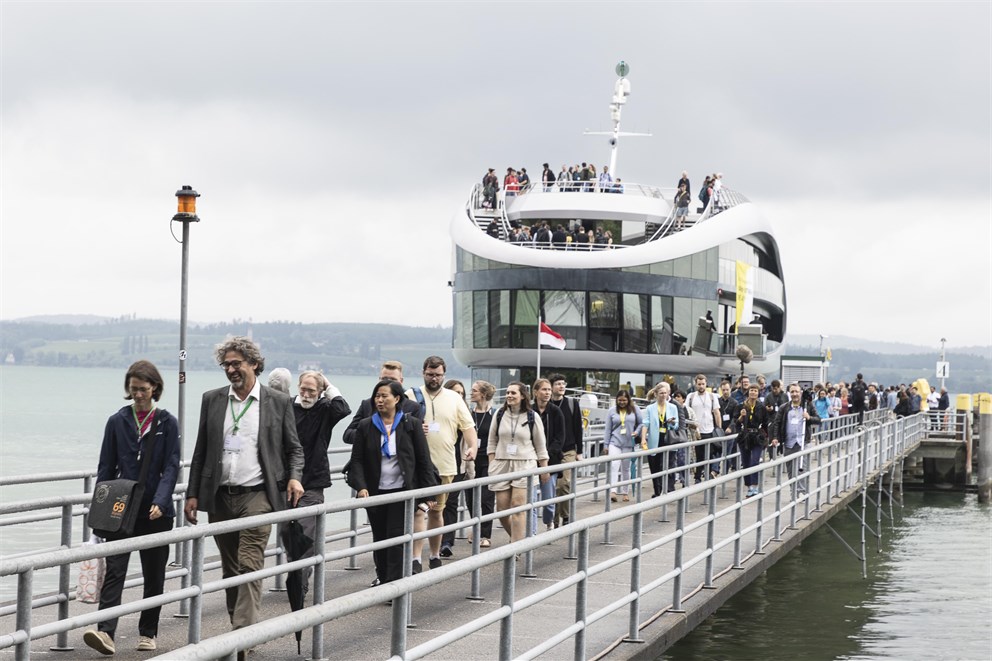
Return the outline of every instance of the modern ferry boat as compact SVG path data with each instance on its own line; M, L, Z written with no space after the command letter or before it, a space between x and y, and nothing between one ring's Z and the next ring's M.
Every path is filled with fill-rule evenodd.
M701 209L694 188L687 218L676 219L675 189L622 181L561 182L547 187L537 174L534 182L516 191L500 190L495 199L479 183L472 187L465 206L456 212L449 227L453 241L453 354L471 368L473 379L485 379L500 388L515 380L533 381L539 364L542 375L557 371L566 375L570 386L612 392L628 384L638 397L663 378L676 377L681 383L698 372L714 378L741 373L740 353L751 355L746 372L771 377L778 372L786 331L786 294L781 262L772 228L753 203L738 192L724 187ZM551 229L611 232L613 243L511 241L521 226L537 227L547 222ZM620 63L612 102L611 172L616 172L616 149L624 133L620 131L620 112L630 93L627 64ZM538 348L539 320L565 339L565 350Z

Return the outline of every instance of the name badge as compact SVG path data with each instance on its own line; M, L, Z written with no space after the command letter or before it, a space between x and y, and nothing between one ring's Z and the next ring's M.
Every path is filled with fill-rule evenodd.
M625 426L620 428L620 434L621 436L625 436L627 434L627 430Z
M235 434L228 434L230 435L225 435L223 449L224 452L233 453L240 453L242 442L240 437Z
M508 455L513 456L517 455L518 450L518 446L515 444L508 444L506 450Z
M725 421L729 421L730 419L730 415L728 414L724 414L723 416L723 420Z
M428 430L430 432L440 432L441 426L439 422L435 421L429 423Z

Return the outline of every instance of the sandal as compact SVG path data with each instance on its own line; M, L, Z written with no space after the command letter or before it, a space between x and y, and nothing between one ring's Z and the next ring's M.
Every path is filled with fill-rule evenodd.
M481 548L489 548L491 545L490 539L486 538L482 538L479 544Z
M615 494L611 494L610 498L612 503L613 501L614 503L618 502L618 496Z
M628 495L624 495L623 497L623 501L626 502L630 502L630 496Z

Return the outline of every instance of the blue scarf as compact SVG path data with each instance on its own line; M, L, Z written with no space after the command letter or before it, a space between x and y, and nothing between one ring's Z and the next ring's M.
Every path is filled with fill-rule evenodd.
M382 437L381 450L383 455L387 458L391 458L388 447L389 437L386 432L385 426L378 412L375 412L372 417L372 423L381 433ZM403 416L403 411L398 409L392 427L393 433Z

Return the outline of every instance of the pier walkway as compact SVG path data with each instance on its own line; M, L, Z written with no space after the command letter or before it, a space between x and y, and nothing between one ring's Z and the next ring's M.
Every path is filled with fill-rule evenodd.
M127 590L121 609L136 611L121 618L117 636L118 658L204 659L230 658L249 647L251 661L306 658L349 659L421 658L452 659L519 659L654 658L840 510L858 502L863 520L866 502L892 501L891 483L899 481L902 461L925 436L925 420L918 416L899 420L870 420L861 428L848 420L823 427L816 442L806 449L808 493L802 493L800 481L788 477L784 458L759 465L763 493L746 499L741 470L651 499L649 475L634 480L632 502L610 503L597 457L575 465L581 489L569 506L574 507L571 525L511 543L497 525L492 548L481 550L460 539L442 567L383 586L368 588L373 576L368 528L329 534L317 558L277 566L270 560L262 573L269 577L301 565L315 564L314 605L292 614L284 592L268 591L263 596L264 621L230 633L222 588L235 582L204 571L204 536L253 524L251 519L177 529L161 535L158 544L185 542L187 560L156 603L164 603L157 653L135 653L138 594ZM96 606L69 601L56 607L30 608L32 571L152 543L142 539L70 548L0 561L0 575L18 575L19 596L17 612L0 616L0 659L95 659L103 656L82 644L82 631L97 620ZM308 508L307 512L345 512L356 504L349 501ZM303 654L299 656L292 632L303 630ZM294 513L267 515L271 521L288 520ZM479 518L469 516L460 524L471 530ZM60 639L71 651L50 651ZM483 489L486 479L467 483ZM410 547L411 535L399 539ZM181 611L189 617L170 617Z

